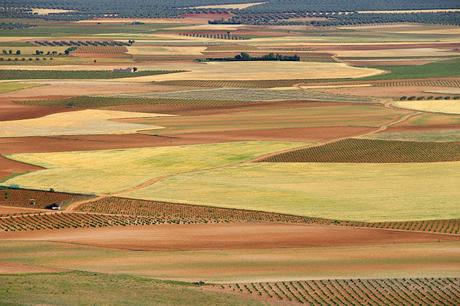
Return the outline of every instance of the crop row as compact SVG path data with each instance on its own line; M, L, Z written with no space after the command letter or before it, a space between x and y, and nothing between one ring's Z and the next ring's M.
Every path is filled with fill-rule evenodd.
M233 81L219 80L189 80L167 81L159 82L164 85L183 86L197 87L210 88L263 88L286 87L290 87L296 84L301 83L306 80L298 79L294 79L290 80L240 80Z
M448 142L422 142L379 140L357 139L346 139L329 144L286 152L266 158L261 162L315 162L338 163L401 163L424 162L456 161L460 160L460 143Z
M142 200L113 197L108 197L85 203L77 207L76 211L82 212L136 216L145 216L164 219L178 219L184 222L188 222L199 219L207 220L210 222L278 222L301 223L313 223L324 222L323 219L311 218L306 217L280 214L267 212L221 208L204 206Z
M353 221L342 221L289 215L267 212L223 208L194 205L170 203L166 202L141 200L115 197L108 197L85 203L77 207L75 211L91 213L149 217L165 219L171 218L186 223L192 222L197 223L197 218L202 221L215 223L228 222L257 222L327 224L346 226L379 228L412 231L419 231L449 234L460 234L460 219L442 220L411 221L391 222L376 222L372 223Z
M75 53L75 55L81 54L82 53L87 54L85 53L96 54L115 54L124 53L128 52L128 49L124 46L111 46L107 47L93 46L89 46L87 47L79 47Z
M0 206L26 207L27 208L45 208L51 204L62 204L69 203L73 201L89 198L89 196L49 191L19 189L1 188L0 191Z
M402 101L413 101L432 100L460 100L460 96L401 96L399 100Z
M35 44L43 46L129 46L130 44L125 42L113 41L34 41Z
M364 222L345 222L340 224L347 225L347 223L352 226L367 227L389 229L393 229L409 231L417 231L438 233L455 234L460 234L460 219L450 219L445 220L432 220L410 221L386 222L372 222L368 223Z
M233 35L229 33L215 33L217 34L209 33L179 33L179 35L184 36L191 37L206 38L215 39L234 40L245 40L246 38L239 36Z
M372 86L379 87L406 87L410 86L417 87L460 87L460 79L440 79L436 80L408 80L388 81L384 81L374 82Z
M281 282L242 283L219 285L212 285L211 289L256 297L268 301L297 304L318 305L457 305L460 298L460 278L405 278L403 279L348 279L295 281Z
M161 218L142 216L112 215L77 213L55 212L57 213L43 213L23 215L14 215L0 218L0 231L10 232L44 230L53 230L75 228L94 228L114 226L136 226L145 225L168 224L181 224L204 223L213 223L208 220L203 218L197 217L193 220L184 221L183 219L176 219L171 217Z

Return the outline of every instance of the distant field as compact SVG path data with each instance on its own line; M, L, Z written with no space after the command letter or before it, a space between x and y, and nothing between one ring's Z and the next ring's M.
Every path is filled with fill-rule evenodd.
M95 304L114 305L118 304L133 305L202 305L206 304L225 305L262 305L262 303L250 298L241 298L228 293L203 291L197 286L185 283L153 280L152 279L133 276L82 272L64 272L60 273L27 274L23 276L19 275L0 275L0 294L3 303L10 305L45 304L64 305L84 305ZM58 283L60 290L55 290Z
M376 127L394 120L406 112L398 111L375 105L359 104L334 104L325 106L306 103L274 107L273 106L231 111L203 116L185 115L181 116L149 119L150 118L135 118L122 121L133 123L159 125L166 128L159 130L145 131L145 133L166 135L229 131L279 129L307 127L347 127Z
M76 135L113 134L124 134L135 133L140 130L145 129L156 129L161 127L149 125L126 123L114 121L114 119L121 118L168 116L160 114L150 114L130 112L124 112L104 110L83 110L77 111L57 113L42 117L30 119L5 121L0 122L0 137L14 137L37 136Z
M402 141L355 139L346 139L340 141L320 146L286 152L263 159L262 162L318 162L341 163L418 163L429 162L460 161L460 143L416 142Z
M258 62L212 62L193 66L189 72L177 73L166 76L158 76L140 77L134 80L141 82L154 81L189 80L222 80L227 81L250 80L273 80L273 78L281 80L292 79L319 79L342 78L361 78L371 76L382 73L382 70L371 68L360 68L354 67L341 63L323 63L301 62L267 62L262 61Z
M14 82L0 82L0 94L19 90L28 88L32 88L38 86L37 84L30 84Z
M188 251L156 251L142 252L92 247L82 245L33 241L3 241L0 245L0 262L26 264L48 268L56 268L114 274L127 274L155 278L187 281L224 282L251 282L279 280L294 280L318 278L351 278L424 277L457 277L459 272L458 255L460 246L457 241L447 242L371 245L355 246L267 249L239 249ZM79 292L82 298L88 296L88 291ZM94 283L90 282L91 288L95 288ZM77 289L73 286L69 293ZM53 289L57 285L53 281ZM150 291L142 292L142 296ZM102 287L97 287L99 293ZM118 288L115 282L114 287Z
M43 189L53 188L57 191L111 193L132 188L149 180L155 180L165 176L173 175L179 173L198 171L210 168L221 167L225 165L234 164L274 151L291 148L301 145L301 143L277 142L255 142L238 142L230 143L151 148L107 150L79 152L47 153L17 154L9 157L13 159L28 163L40 165L48 169L13 178L5 182L5 185L15 184L25 187Z
M450 60L431 63L423 65L405 66L378 66L373 68L377 69L390 72L388 73L364 78L364 80L379 80L402 79L432 78L439 77L453 77L460 76L460 59L456 59L454 60Z
M436 142L460 142L460 124L457 129L450 129L447 127L444 129L434 129L412 130L404 130L388 131L381 133L374 134L365 136L365 138L370 139L390 140L409 141Z
M234 89L225 88L221 89L198 89L174 92L156 93L147 93L139 95L142 97L160 99L202 100L214 100L255 101L293 100L321 101L328 102L369 102L371 99L336 94L338 95L324 93L310 89L289 88L287 89L247 89L243 88L239 89Z
M401 108L421 111L430 112L449 114L460 114L460 100L422 100L418 101L399 101L392 104Z
M265 163L247 164L201 172L199 174L189 173L181 174L161 181L149 187L134 191L124 195L128 197L224 207L260 210L340 220L349 220L374 222L381 221L404 221L460 218L460 214L455 200L460 194L458 187L460 168L460 162L444 162L446 163L370 164L313 163Z
M170 71L142 71L134 73L126 72L98 71L97 70L91 71L90 70L86 71L75 71L41 70L4 70L0 69L0 79L5 80L34 79L106 79L125 78L147 76L158 75L172 73L174 72Z

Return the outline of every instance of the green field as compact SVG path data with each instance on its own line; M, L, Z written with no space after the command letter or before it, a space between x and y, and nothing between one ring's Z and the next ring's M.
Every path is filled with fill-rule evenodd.
M460 60L458 57L457 59L441 61L427 64L423 65L412 65L390 66L380 66L370 67L382 70L389 71L390 73L368 77L359 80L379 80L402 79L417 79L424 78L447 77L456 77L460 76Z
M261 303L247 298L242 298L229 294L204 291L200 287L187 283L153 280L148 278L126 275L113 275L90 272L76 272L51 273L18 275L0 275L0 305L206 305L262 305Z
M379 133L366 136L364 137L367 139L394 140L409 141L434 142L460 142L460 129L447 129L439 129L416 131L388 132Z
M0 79L5 80L34 79L109 79L133 77L156 75L173 73L176 71L142 71L133 73L127 72L98 71L83 70L79 71L69 71L47 70L0 70Z
M0 82L0 94L14 91L38 86L40 85L34 84L29 84L14 82Z
M44 100L32 100L18 101L18 103L29 105L52 106L61 106L89 108L97 108L126 105L195 105L212 106L235 105L245 104L239 101L221 100L200 100L196 99L192 101L185 99L159 99L153 98L131 97L107 97L81 96L66 99Z
M8 157L25 162L39 165L48 169L16 177L5 182L5 185L14 184L30 188L46 189L53 188L58 191L110 193L128 189L153 179L185 172L196 171L239 163L270 152L291 148L302 145L302 143L288 142L255 142L239 142L214 144L132 149L106 150L77 152L18 154Z
M333 219L364 221L383 221L444 219L459 218L460 214L456 200L460 195L458 184L460 180L460 162L445 162L447 163L375 164L305 163L267 163L247 164L202 172L177 175L159 182L149 187L132 192L124 196L147 199L209 205L213 206L259 210Z

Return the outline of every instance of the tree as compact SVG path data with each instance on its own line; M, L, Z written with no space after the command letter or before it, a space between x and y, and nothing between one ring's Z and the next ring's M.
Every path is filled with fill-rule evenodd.
M21 55L21 51L19 50L17 50L16 53L16 55Z

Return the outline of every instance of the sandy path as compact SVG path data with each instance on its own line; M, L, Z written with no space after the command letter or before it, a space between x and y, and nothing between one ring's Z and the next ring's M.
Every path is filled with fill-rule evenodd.
M325 225L269 224L206 224L184 225L162 225L127 227L120 227L93 229L70 229L55 231L47 231L8 233L0 233L0 239L46 241L61 242L119 249L142 250L189 250L212 249L242 249L246 248L255 249L274 248L313 247L392 244L399 243L419 243L443 241L460 241L460 237L456 236L429 234L376 229L344 227Z

